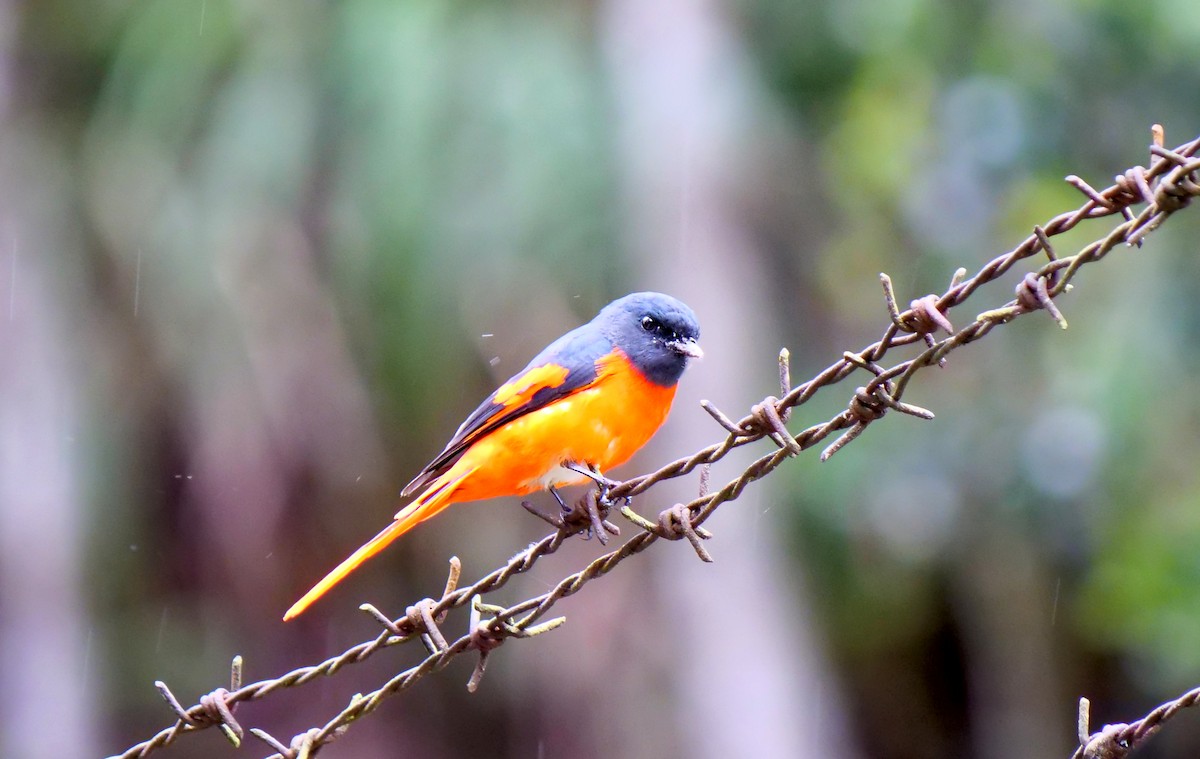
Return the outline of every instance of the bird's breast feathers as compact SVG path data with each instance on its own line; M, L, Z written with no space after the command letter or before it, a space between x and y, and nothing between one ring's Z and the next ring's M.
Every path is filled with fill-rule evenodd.
M463 484L463 501L533 492L549 485L565 485L586 482L586 477L563 467L568 462L591 465L602 472L625 462L648 441L665 420L675 393L675 387L663 387L647 380L618 349L596 360L596 379L586 386L541 408L513 419L475 442L455 466L473 466L485 461L489 463ZM488 476L491 472L506 473L502 476ZM519 483L515 493L513 483Z

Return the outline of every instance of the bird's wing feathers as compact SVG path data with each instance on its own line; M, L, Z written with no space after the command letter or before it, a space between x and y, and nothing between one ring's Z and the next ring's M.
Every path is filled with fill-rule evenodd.
M545 407L594 383L597 378L597 360L613 350L612 343L591 325L587 324L561 337L545 349L520 372L498 388L465 420L442 452L419 473L401 492L404 497L418 492L451 467L474 442L499 427L521 416Z

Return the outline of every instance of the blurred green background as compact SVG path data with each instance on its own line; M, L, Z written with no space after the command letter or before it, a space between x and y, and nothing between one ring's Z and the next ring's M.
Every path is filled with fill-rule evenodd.
M665 430L622 474L632 476L721 437L697 403L707 397L733 416L775 390L775 354L788 346L797 381L878 337L886 318L876 274L889 271L904 302L942 288L958 265L973 270L1082 198L1061 179L1073 172L1099 187L1146 156L1150 124L1163 123L1170 146L1200 134L1200 16L1193 0L875 0L611 0L604 2L285 1L0 2L0 754L6 757L100 756L120 751L170 722L152 681L162 678L187 705L224 682L232 655L245 655L247 681L270 677L339 652L379 630L354 608L365 599L392 613L440 589L452 553L473 581L545 532L514 501L458 506L399 543L293 624L278 620L291 601L395 512L398 491L484 395L549 341L627 291L658 288L687 300L699 314L707 357L686 375ZM915 382L906 398L938 413L933 423L892 415L823 466L807 453L715 515L714 565L701 565L685 543L661 545L560 606L569 623L546 638L504 646L475 696L462 688L473 666L466 656L358 724L322 756L977 758L1070 756L1077 697L1094 699L1094 724L1131 719L1200 682L1200 402L1199 215L1185 210L1138 250L1123 249L1083 272L1062 302L1071 330L1035 314L997 331ZM392 650L327 680L238 708L239 719L288 741L418 659L421 650ZM487 600L508 603L542 592L602 549L578 540ZM1141 757L1196 756L1200 727L1185 716L1153 740ZM163 757L266 755L265 746L232 749L211 730L160 752ZM1016 270L949 317L959 323L1010 298ZM847 401L852 382L798 412L793 427L817 423ZM651 514L694 491L695 480L668 483L635 504ZM1055 240L1062 253L1108 232L1102 221ZM762 445L719 464L713 481L728 480Z

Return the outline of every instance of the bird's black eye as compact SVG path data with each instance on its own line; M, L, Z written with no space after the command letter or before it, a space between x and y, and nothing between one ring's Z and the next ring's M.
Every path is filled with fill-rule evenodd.
M650 332L651 331L655 331L659 326L656 320L652 317L647 315L643 317L640 323L643 330Z

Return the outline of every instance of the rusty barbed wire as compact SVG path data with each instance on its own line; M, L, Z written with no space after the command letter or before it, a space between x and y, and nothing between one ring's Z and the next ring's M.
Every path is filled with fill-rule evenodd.
M1070 759L1122 759L1127 756L1139 745L1160 729L1163 724L1182 710L1193 706L1200 701L1200 688L1195 688L1175 699L1160 705L1145 716L1129 724L1121 723L1106 725L1096 733L1089 733L1090 703L1085 697L1080 699L1078 715L1078 726L1079 746Z
M964 268L955 272L945 293L916 298L901 312L890 277L880 274L889 323L879 340L857 352L849 352L808 381L792 388L787 350L779 358L780 397L768 396L736 422L706 400L701 405L726 432L725 439L652 472L614 485L603 496L593 489L563 515L538 514L556 529L469 587L458 587L460 564L452 557L450 576L440 599L426 598L407 608L405 615L393 620L368 603L361 606L384 630L378 635L316 665L299 668L277 678L242 685L240 658L235 659L230 689L218 688L186 710L162 681L155 684L177 718L175 724L118 755L122 759L142 758L186 734L217 726L236 747L246 734L233 715L237 703L262 698L276 690L303 685L367 658L382 649L420 638L430 655L366 695L357 695L324 725L301 733L285 744L257 727L247 731L276 752L269 759L306 759L345 732L352 722L374 711L385 700L471 650L480 654L467 688L477 688L491 652L511 638L534 637L565 622L562 617L536 624L555 604L659 540L687 540L702 561L713 560L701 542L712 536L701 526L720 505L736 499L748 485L776 469L783 461L836 435L820 455L825 461L890 411L930 420L932 412L900 401L912 377L925 366L944 365L949 354L1019 316L1044 310L1064 329L1067 323L1055 302L1083 265L1100 260L1121 243L1137 246L1167 218L1199 195L1200 137L1171 150L1163 147L1161 127L1154 125L1150 167L1135 166L1115 178L1114 184L1099 192L1077 176L1065 178L1087 198L1081 206L1038 227L1014 249L989 261L968 279ZM483 604L482 595L500 588L580 532L594 534L601 543L620 531L605 518L621 499L619 511L640 530L633 537L559 582L549 591L506 608ZM970 324L956 331L948 315L984 285L997 280L1023 259L1044 253L1049 262L1019 279L1013 301L978 314ZM793 434L785 427L791 413L821 389L838 383L861 370L872 378L853 392L845 410L822 423ZM698 498L663 509L654 521L633 512L629 500L664 480L683 476L700 469ZM739 476L710 493L708 467L736 448L767 438L776 448L752 462ZM1072 256L1059 257L1050 240L1085 221L1120 214L1122 223ZM1123 727L1120 740L1133 745L1175 712L1164 707L1161 715ZM470 604L468 631L450 643L441 628L449 611ZM890 351L919 343L926 347L915 356L886 367L881 363ZM1087 754L1086 759L1106 757L1110 754ZM1131 206L1146 204L1137 215ZM1200 688L1188 704L1200 698Z

